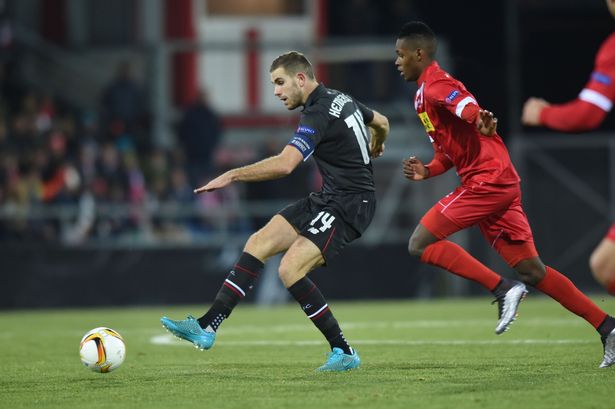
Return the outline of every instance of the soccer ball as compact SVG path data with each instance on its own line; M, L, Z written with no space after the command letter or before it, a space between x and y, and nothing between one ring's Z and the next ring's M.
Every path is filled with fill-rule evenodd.
M122 336L117 332L109 328L103 327L97 327L87 332L83 337L80 343L80 355L82 363L88 368L94 371L103 373L110 372L118 368L124 361L126 349Z

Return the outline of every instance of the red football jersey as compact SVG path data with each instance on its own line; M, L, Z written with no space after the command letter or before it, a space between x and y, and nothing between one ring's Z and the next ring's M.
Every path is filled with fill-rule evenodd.
M462 83L440 68L435 61L426 68L417 81L418 88L415 99L415 109L426 130L435 151L434 160L429 165L430 175L434 176L451 167L455 166L463 184L487 183L504 185L518 183L520 179L510 159L507 149L499 135L485 136L480 134L475 125L479 107L475 98Z
M541 111L540 120L541 124L550 128L563 131L579 131L590 130L599 126L605 118L606 114L610 111L615 100L615 33L609 36L602 44L595 58L594 69L587 84L575 100L564 104L548 106Z

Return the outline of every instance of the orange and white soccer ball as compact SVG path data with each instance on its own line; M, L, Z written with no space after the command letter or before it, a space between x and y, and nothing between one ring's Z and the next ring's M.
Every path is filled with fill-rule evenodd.
M104 327L97 327L87 332L83 337L80 343L80 355L82 363L88 368L94 371L103 373L110 372L118 368L123 362L125 358L126 348L122 336L116 331L112 329Z

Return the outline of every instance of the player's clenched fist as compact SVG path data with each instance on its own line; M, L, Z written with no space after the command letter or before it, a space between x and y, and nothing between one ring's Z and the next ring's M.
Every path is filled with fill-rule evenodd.
M525 103L523 107L522 116L522 124L530 126L540 126L540 117L542 110L551 105L545 100L540 98L530 97Z

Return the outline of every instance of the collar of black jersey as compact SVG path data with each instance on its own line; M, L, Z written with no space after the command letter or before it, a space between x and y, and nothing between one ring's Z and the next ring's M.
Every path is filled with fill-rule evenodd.
M321 83L319 83L319 84L310 94L303 107L303 109L307 108L308 107L314 103L316 99L325 94L326 94L326 87Z

